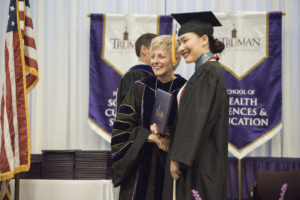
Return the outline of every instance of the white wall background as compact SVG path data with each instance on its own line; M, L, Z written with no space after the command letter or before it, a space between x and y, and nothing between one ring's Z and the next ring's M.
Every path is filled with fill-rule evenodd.
M87 13L125 14L129 13L146 14L169 14L175 12L189 12L209 10L216 12L243 11L283 11L287 13L283 18L283 121L284 127L283 132L253 152L249 156L271 156L300 157L300 104L300 92L299 88L300 82L300 32L299 28L300 8L300 1L295 0L174 0L73 0L31 0L31 9L37 43L40 80L36 87L29 95L31 131L31 143L32 153L39 153L44 149L78 149L89 150L110 149L110 145L93 132L89 127L87 122L88 112L89 68L89 30L90 20ZM4 38L7 22L9 0L0 0L0 46L4 47ZM187 78L193 73L194 67L182 64L177 71ZM3 48L0 48L0 79L3 75Z

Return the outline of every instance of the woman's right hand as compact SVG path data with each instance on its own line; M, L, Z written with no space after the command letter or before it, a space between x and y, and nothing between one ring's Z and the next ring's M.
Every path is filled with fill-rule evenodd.
M170 167L170 171L173 178L173 179L177 180L179 179L181 174L179 166L179 163L173 160L171 160Z

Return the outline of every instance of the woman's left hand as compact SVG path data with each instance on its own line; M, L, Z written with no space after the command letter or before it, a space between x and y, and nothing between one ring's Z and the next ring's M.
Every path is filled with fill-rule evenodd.
M163 150L164 151L168 152L170 143L170 138L168 137L159 137L156 143L159 149Z
M148 142L157 143L159 138L159 135L153 134L151 133L148 137Z

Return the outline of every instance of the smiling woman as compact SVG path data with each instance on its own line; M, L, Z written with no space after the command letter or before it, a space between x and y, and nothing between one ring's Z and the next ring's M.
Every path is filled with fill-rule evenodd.
M223 72L218 62L218 58L213 54L222 52L224 48L224 44L213 37L213 26L220 26L221 24L212 12L200 12L196 13L191 13L171 14L181 25L178 34L179 47L178 51L184 58L186 63L195 63L196 67L193 75L188 81L184 88L180 93L180 102L176 126L176 129L170 150L170 170L172 177L167 177L168 173L166 173L163 196L164 200L174 199L171 195L175 193L177 199L193 199L192 189L196 189L202 198L213 200L226 199L227 181L227 161L228 129L228 111L229 105L227 92ZM175 182L177 190L173 191L172 182L172 178L178 182Z
M151 61L151 65L154 72L158 80L164 83L166 83L175 79L174 72L176 69L181 58L177 50L176 53L176 63L172 63L171 55L171 51L170 51L172 44L172 40L171 36L167 35L163 35L154 39L151 44L150 51ZM175 48L178 49L178 44L176 43L177 44Z
M152 68L156 76L146 78L136 81L133 85L125 98L119 108L113 128L113 135L111 145L113 156L113 182L115 186L120 186L120 200L132 199L162 200L162 192L164 177L165 162L169 146L170 136L174 131L174 123L177 110L177 100L173 101L167 126L166 136L160 136L150 128L150 122L157 89L159 88L176 96L181 87L185 84L186 80L179 75L173 75L180 59L178 52L177 55L177 62L172 64L171 56L172 36L168 35L164 35L156 37L152 40L150 48L151 62Z
M174 79L175 78L173 70L173 68L170 57L165 54L169 53L161 47L157 47L151 51L151 62L152 68L154 72L158 79L162 82L167 82Z

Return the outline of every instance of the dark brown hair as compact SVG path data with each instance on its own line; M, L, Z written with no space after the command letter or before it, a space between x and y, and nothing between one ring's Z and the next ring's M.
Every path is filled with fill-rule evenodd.
M224 50L225 46L223 42L217 39L213 39L215 38L211 35L209 37L208 35L209 41L210 51L215 54L216 53L220 53Z
M223 42L219 40L214 38L211 31L207 32L209 31L205 31L201 32L194 32L200 37L204 36L202 35L207 35L209 39L209 43L210 51L215 54L216 53L220 53L224 50L225 46Z
M135 47L136 54L139 58L140 56L140 52L142 45L144 45L148 48L150 48L150 46L152 39L156 37L158 35L150 33L146 33L142 35L136 40Z

